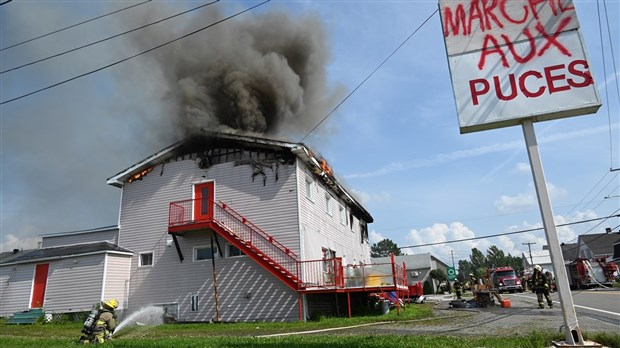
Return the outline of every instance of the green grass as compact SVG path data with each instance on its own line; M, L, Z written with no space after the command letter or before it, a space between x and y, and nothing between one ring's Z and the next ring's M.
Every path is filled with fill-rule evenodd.
M310 334L260 338L255 336L289 332L305 331L373 323L384 321L424 320L432 317L432 304L410 306L397 317L395 310L384 316L371 316L351 318L322 318L318 321L283 323L185 324L166 324L152 327L140 326L127 327L116 334L114 340L106 343L106 347L146 348L239 347L301 347L320 348L327 347L344 348L359 347L363 348L404 347L544 347L549 346L552 340L564 340L563 335L556 332L532 332L519 336L502 337L431 335L366 335L363 327L356 330L356 334L346 334L342 331L325 332L320 334ZM0 347L22 348L39 347L76 347L82 323L39 323L32 325L6 325L4 321L0 321ZM620 347L620 334L597 333L591 335L585 334L586 338L610 347ZM427 320L424 325L431 325L436 320Z

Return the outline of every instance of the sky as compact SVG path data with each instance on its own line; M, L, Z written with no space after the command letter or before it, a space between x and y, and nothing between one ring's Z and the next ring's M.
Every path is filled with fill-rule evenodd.
M182 40L118 64L114 63L254 5L254 1L220 1L165 22L0 75L0 109L0 250L35 248L42 235L116 225L121 191L106 184L106 179L174 142L199 123L187 124L187 114L206 124L226 122L202 117L201 111L213 102L200 92L231 74L229 70L216 74L202 66L215 57L231 66L255 66L271 91L281 93L273 107L284 126L271 131L268 115L266 130L292 141L303 141L327 159L340 182L359 199L375 219L369 226L371 243L389 238L409 254L430 252L449 265L470 257L472 247L485 252L491 244L516 257L528 252L528 241L535 252L546 244L522 128L515 126L465 134L460 134L437 1L400 1L272 1ZM620 0L574 1L590 67L603 106L594 114L536 123L534 127L556 224L560 243L575 243L578 235L620 230L618 214L620 207L620 98L619 85ZM0 51L0 67L2 71L108 37L206 3L201 1L151 1L86 24ZM108 13L139 2L107 1L34 1L16 0L0 6L0 45L1 49L37 36ZM294 39L302 37L300 64L305 71L298 78L279 66L282 59L256 60L227 49L243 45L233 34L239 28L253 28L252 43L286 47ZM13 101L17 97L112 64L112 66ZM525 230L533 231L496 237L488 236ZM250 124L253 130L262 130L260 122ZM313 132L307 133L325 118Z

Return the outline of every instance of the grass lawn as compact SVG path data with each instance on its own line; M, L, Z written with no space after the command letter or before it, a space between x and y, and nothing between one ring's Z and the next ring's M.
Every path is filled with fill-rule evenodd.
M551 340L564 340L563 335L556 332L532 332L522 336L500 337L471 337L420 335L415 336L393 335L364 335L364 327L356 328L356 334L343 335L337 331L320 333L277 337L257 337L255 336L290 332L307 331L357 325L363 325L385 321L418 320L432 318L432 305L426 304L412 306L401 312L401 316L397 316L395 310L384 316L370 316L351 318L322 318L318 321L283 323L182 324L166 324L155 326L128 326L115 334L115 339L105 344L109 347L125 347L129 348L148 347L174 348L191 347L317 347L347 347L475 347L545 347L550 345ZM0 347L66 347L79 346L76 342L80 334L82 323L39 323L32 325L7 325L0 320ZM620 334L599 334L586 338L611 347L620 347Z

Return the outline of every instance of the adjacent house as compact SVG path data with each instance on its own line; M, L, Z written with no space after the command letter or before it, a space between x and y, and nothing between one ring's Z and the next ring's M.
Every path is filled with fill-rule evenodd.
M107 183L122 189L119 217L118 245L132 251L127 294L120 306L131 311L153 304L163 306L168 314L178 321L201 321L302 320L318 313L351 314L369 293L376 291L407 291L404 268L392 260L383 265L371 264L367 224L373 221L372 216L336 179L329 164L304 144L233 134L203 133L170 146L135 164L108 179Z
M429 253L421 253L419 254L394 256L395 262L402 265L405 269L408 284L411 285L415 284L419 282L423 284L427 280L433 287L433 291L436 292L439 284L430 278L430 272L436 269L440 269L447 273L448 265ZM380 258L372 258L373 263L385 263L390 261L390 257L384 257Z
M0 254L0 316L5 317L20 311L44 307L46 313L73 313L89 311L93 305L105 298L114 297L124 302L130 275L129 268L133 252L116 244L119 229L116 225L102 228L42 236L41 248L28 250L16 250Z

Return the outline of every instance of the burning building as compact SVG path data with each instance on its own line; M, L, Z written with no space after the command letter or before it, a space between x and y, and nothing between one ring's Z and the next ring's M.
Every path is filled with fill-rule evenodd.
M374 220L367 210L338 183L325 159L319 158L305 144L223 133L203 133L168 147L108 179L108 184L121 188L119 244L133 251L127 301L121 306L131 311L148 304L162 305L178 321L295 320L307 318L316 312L342 314L351 313L369 292L388 289L406 291L403 268L392 261L384 265L371 264L367 224Z

